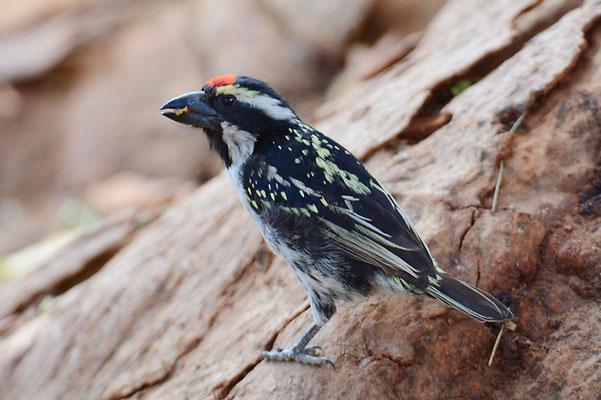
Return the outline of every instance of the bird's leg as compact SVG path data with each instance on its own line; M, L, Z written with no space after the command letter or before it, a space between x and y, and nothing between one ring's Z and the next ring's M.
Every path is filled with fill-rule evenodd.
M276 348L275 351L263 351L263 355L266 360L273 361L291 361L308 364L320 366L328 364L335 368L334 363L325 357L322 357L315 355L322 349L318 346L306 348L306 346L319 330L320 326L313 324L294 345L287 349L282 349Z

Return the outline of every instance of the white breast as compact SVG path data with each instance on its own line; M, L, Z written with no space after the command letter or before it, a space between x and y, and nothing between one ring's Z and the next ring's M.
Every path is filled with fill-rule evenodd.
M228 173L235 190L239 197L242 204L251 216L259 228L268 245L274 253L282 254L282 250L275 232L267 225L261 217L251 206L248 199L248 194L243 184L242 169L242 165L238 165L232 164L228 169Z

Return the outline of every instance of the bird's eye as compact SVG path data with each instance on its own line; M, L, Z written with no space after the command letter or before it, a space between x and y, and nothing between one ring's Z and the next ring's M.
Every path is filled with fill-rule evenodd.
M236 101L236 97L233 95L223 95L225 96L221 96L219 100L221 105L227 108L229 108L235 105Z

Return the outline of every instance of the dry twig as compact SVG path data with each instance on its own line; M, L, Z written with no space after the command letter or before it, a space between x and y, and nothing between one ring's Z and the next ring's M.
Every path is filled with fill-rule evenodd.
M493 199L492 209L491 210L493 214L495 212L498 200L498 196L500 191L500 187L502 179L504 164L503 160L501 160L499 168L499 172L495 188ZM528 112L524 111L520 116L513 125L509 132L509 133L513 133L519 128Z

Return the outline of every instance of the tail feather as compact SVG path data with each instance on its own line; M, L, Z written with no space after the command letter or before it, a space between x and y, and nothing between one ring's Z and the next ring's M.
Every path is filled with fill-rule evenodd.
M428 295L440 301L449 306L457 309L480 322L499 322L512 320L514 316L510 310L498 300L486 292L476 287L445 274L439 274L440 280L431 283L425 290Z

